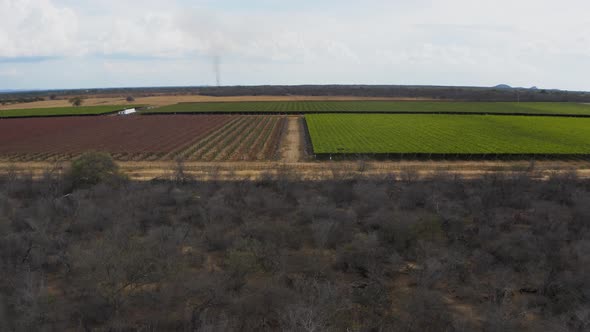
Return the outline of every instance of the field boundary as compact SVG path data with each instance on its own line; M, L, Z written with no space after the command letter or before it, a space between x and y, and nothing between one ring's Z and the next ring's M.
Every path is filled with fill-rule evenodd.
M121 111L123 111L123 109L119 110L106 113L94 114L82 114L60 115L43 115L21 116L16 116L4 117L0 115L0 120L9 119L17 119L38 118L53 118L74 117L92 117L107 116L116 114Z
M406 112L402 111L320 111L303 111L281 112L275 112L271 111L267 112L261 111L246 112L242 111L238 112L226 111L198 111L176 112L144 112L140 111L139 114L144 115L299 115L301 116L313 114L373 114L396 115L457 115L498 116L520 116L543 117L555 117L578 118L590 118L590 114L564 114L542 113L503 113L481 112L426 112L410 111Z
M315 153L314 154L313 144L311 139L311 135L309 131L308 125L306 120L304 116L301 119L302 124L300 125L302 126L303 144L304 154L306 158L308 158L312 157L317 160Z
M21 109L9 110L0 110L0 120L5 119L16 119L39 118L50 118L73 117L88 117L107 116L116 114L127 109L133 108L138 109L141 107L128 107L102 113L98 113L94 114L90 113L72 114L58 114L36 115L26 115L20 116L22 115L10 116L3 116L2 113L7 112L12 112L21 111ZM38 110L46 110L41 108ZM135 114L141 114L139 112ZM93 105L89 107L94 107Z
M590 160L590 154L554 154L531 153L527 154L509 153L487 154L476 153L472 154L468 153L374 153L315 153L314 151L313 155L316 160L364 160L393 161L397 160L404 161L410 161L414 160L421 161L468 161L472 160L491 161L495 160L508 161L546 160L547 161L555 160L570 161Z
M522 173L543 180L558 175L574 175L581 179L590 179L590 167L587 162L545 161L435 161L428 162L417 161L359 161L305 162L291 163L273 162L184 162L182 167L184 174L194 180L209 181L232 181L298 178L296 179L318 181L351 178L373 178L394 177L398 179L427 179L441 175L451 175L466 179L475 179L488 176L501 175L517 176ZM138 162L131 161L117 163L122 171L132 180L139 181L169 180L173 178L177 163L172 161L158 162ZM46 172L63 173L70 167L68 162L0 162L0 175L13 174L30 175L34 178L42 178Z

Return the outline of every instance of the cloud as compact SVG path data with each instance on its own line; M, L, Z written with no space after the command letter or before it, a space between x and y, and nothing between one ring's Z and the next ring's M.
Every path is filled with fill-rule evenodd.
M0 56L0 63L34 63L48 61L58 58L59 57L47 56L26 56L8 57L4 57Z
M12 68L9 68L5 69L0 69L0 77L16 77L20 74L19 73L16 69Z
M49 0L0 0L0 56L13 58L20 57L35 57L58 56L76 53L78 22L77 16L73 10L68 8L60 8L56 6Z
M588 69L590 58L590 19L584 14L590 11L590 3L582 0L570 0L566 6L547 0L477 2L465 0L426 0L404 1L368 0L361 4L357 2L328 0L320 2L308 0L290 3L262 0L247 2L232 0L161 1L155 0L108 0L85 2L70 0L0 0L0 60L0 66L15 62L74 58L87 75L93 72L88 67L107 60L115 70L124 71L125 66L133 67L133 78L141 80L142 70L146 76L185 77L180 71L189 66L203 70L194 75L208 78L201 83L210 83L212 58L220 55L224 73L230 73L227 83L246 84L257 82L377 83L454 84L488 85L503 82L516 85L538 85L589 88L585 78L571 76L572 72ZM48 71L42 61L36 69ZM175 67L170 61L176 61L185 65ZM61 65L68 62L55 61Z

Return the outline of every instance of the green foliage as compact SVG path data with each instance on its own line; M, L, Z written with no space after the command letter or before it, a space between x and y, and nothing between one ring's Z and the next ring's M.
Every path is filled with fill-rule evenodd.
M74 188L93 186L100 183L113 183L122 178L122 176L119 172L119 168L109 154L105 153L92 152L90 153L86 153L73 161L70 169L67 175L71 182Z
M110 113L132 107L130 106L111 105L109 106L84 106L72 108L72 107L47 108L29 109L5 110L0 111L0 118L7 117L32 117L55 116L64 116L69 115L73 116L78 115L97 115Z
M72 105L72 106L76 107L81 106L84 101L81 97L73 97L68 100Z
M226 268L234 274L243 275L250 273L261 271L264 267L260 263L260 254L262 250L260 242L253 240L240 240L235 248L228 251L225 261Z
M444 233L442 227L441 220L435 216L425 216L414 224L412 228L412 236L417 240L422 240L431 242L435 242L444 240Z
M310 112L342 113L351 112L385 112L408 113L425 112L456 113L515 114L534 114L549 115L553 114L590 115L590 105L574 103L542 102L525 102L521 103L509 102L444 102L402 101L274 101L270 102L215 102L193 103L183 103L152 109L146 112L167 113L177 113L224 112L237 113L260 112L303 113Z
M346 114L311 114L306 117L314 153L319 154L355 153L458 154L590 154L590 119L571 118L516 116L446 115L428 115Z

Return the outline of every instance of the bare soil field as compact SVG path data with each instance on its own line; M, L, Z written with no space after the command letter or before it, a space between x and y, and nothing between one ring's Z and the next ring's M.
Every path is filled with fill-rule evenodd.
M158 159L185 149L194 142L202 139L212 132L230 122L234 118L227 116L218 116L199 118L188 116L176 117L114 117L105 116L96 118L84 117L18 119L4 119L0 121L0 140L4 143L0 144L0 158L4 160L17 161L37 161L71 159L86 151L101 151L110 153L116 160L143 160L154 157Z
M281 143L281 159L282 161L291 163L300 161L302 157L303 153L303 138L302 126L301 121L303 121L302 117L294 116L290 116L288 119L288 124L287 131Z
M161 95L163 96L136 97L134 102L128 103L125 97L103 97L97 96L84 99L84 106L117 105L123 105L128 104L154 106L164 106L173 105L178 103L199 102L232 102L255 101L339 101L366 100L390 100L395 101L428 100L430 99L410 98L389 98L341 96L247 96L225 97L218 97L198 95ZM0 110L18 109L41 108L66 107L71 105L66 98L58 100L50 100L26 103L0 105Z
M205 116L175 115L175 116L81 117L18 119L1 119L0 127L0 160L16 162L70 160L87 151L98 151L110 153L116 161L138 161L173 160L178 159L200 161L249 161L272 160L278 157L277 153L284 124L285 117L277 116L264 117L260 116L237 116L221 115Z

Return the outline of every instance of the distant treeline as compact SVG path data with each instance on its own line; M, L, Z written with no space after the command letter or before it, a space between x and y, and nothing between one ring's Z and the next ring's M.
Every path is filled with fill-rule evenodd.
M42 97L30 96L21 96L19 97L14 95L8 96L4 95L0 95L0 104L23 103L39 101L42 101L46 99Z
M310 85L288 86L272 86L237 86L215 87L185 87L121 88L41 91L10 93L0 94L0 102L11 100L37 98L59 99L74 95L137 96L144 96L168 94L187 95L197 94L212 96L245 96L258 95L285 96L294 95L317 96L348 96L367 97L420 98L444 100L485 101L543 101L566 102L590 102L590 92L584 92L540 89L506 88L427 86L375 85Z
M364 85L305 85L303 86L263 86L241 87L213 87L200 89L199 94L218 96L263 95L278 95L340 96L377 97L420 98L448 100L489 101L553 101L590 102L590 92L575 92L556 90L516 89L461 87L417 86L375 85L368 86Z

